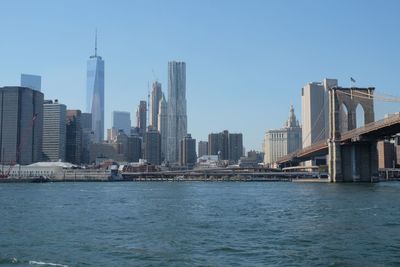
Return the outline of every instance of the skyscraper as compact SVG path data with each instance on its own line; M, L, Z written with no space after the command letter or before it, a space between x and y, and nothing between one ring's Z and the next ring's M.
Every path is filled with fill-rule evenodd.
M167 160L171 163L178 163L179 141L187 135L187 122L186 99L186 66L185 62L179 62L173 61L168 63L168 128L167 151Z
M164 94L162 94L162 97L159 103L158 124L158 131L160 132L161 136L161 161L165 161L166 157L167 147L168 125L168 113L167 115L168 109L167 102L166 102Z
M243 135L240 133L230 133L229 136L229 160L236 163L239 161L240 157L244 156L243 155Z
M126 160L129 162L139 162L139 159L143 158L142 157L142 139L140 136L136 135L133 135L128 137L128 146L126 150Z
M82 135L81 114L81 110L67 110L67 114L66 143L66 161L72 163L77 164L81 164L82 142Z
M195 165L196 161L196 139L193 139L190 134L187 134L184 138L180 140L179 158L179 162L181 166L186 166L190 168L191 168Z
M329 130L328 127L329 124L328 119L328 89L339 84L336 79L324 79L322 83L317 82L313 82L306 85L302 88L301 101L302 99L302 143L304 148L309 146L313 144L318 141L322 140L327 139Z
M210 154L208 152L208 142L206 141L199 141L198 144L198 157L202 157L202 156Z
M208 151L209 155L218 155L220 160L229 160L233 162L237 163L240 158L244 155L243 148L243 135L240 133L229 133L228 129L222 132L218 133L210 133L208 137Z
M47 161L59 161L57 160L65 161L66 155L66 107L64 104L60 104L57 99L54 101L50 100L46 100L43 105L43 130L42 153L42 160Z
M27 87L37 91L41 91L41 76L28 74L21 74L21 76L20 85L23 87Z
M92 121L92 117L91 113L81 113L81 117L82 135L82 152L81 159L82 163L86 163L86 164L90 163L90 153L89 148L90 150L90 144L91 144L93 140Z
M329 110L328 97L328 89L338 85L338 81L335 79L324 79L323 82L313 82L306 85L302 88L301 98L302 102L302 147L305 148L319 141L325 140L328 138L329 130L329 123L328 114ZM326 156L313 158L315 160L305 162L306 167L317 164L325 164L326 160Z
M118 130L123 130L124 133L128 136L130 135L131 123L130 113L129 112L119 111L113 111L112 116L112 128L116 128Z
M94 142L102 142L104 139L104 62L102 59L102 57L97 55L97 33L96 31L95 46L95 53L87 62L87 91L86 112L92 114L92 128L94 135Z
M0 87L0 162L5 163L19 163L23 165L33 163L41 160L42 152L43 110L43 93L26 87L19 87Z
M220 133L210 133L208 137L208 151L210 155L218 155L220 160L228 160L229 158L229 132L226 130Z
M156 81L152 84L151 98L150 105L150 120L149 125L153 127L154 129L158 129L158 121L159 107L159 103L162 97L161 83L160 83Z
M146 131L147 121L147 105L146 101L140 101L140 103L137 109L136 114L137 123L137 127L139 130L139 134L143 137Z
M285 124L283 128L280 129L268 130L265 135L264 142L264 163L270 166L276 162L279 158L295 151L301 148L302 130L297 120L295 115L293 106L290 107L289 117Z
M160 165L161 163L161 138L160 133L156 130L150 127L149 127L147 132L145 134L144 143L145 141L145 146L144 157L147 161L148 162L154 165Z

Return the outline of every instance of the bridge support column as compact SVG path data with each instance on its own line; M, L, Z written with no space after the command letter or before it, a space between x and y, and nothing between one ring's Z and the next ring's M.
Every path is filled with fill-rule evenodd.
M341 163L342 179L332 179L332 182L373 182L375 177L377 177L377 170L378 172L377 163L377 150L375 140L370 142L358 142L346 144L340 147L340 155ZM336 159L336 164L340 164L337 161ZM335 178L334 174L331 178Z
M329 156L328 161L328 169L330 180L330 182L343 182L342 166L342 162L341 151L340 142L331 140L329 140L328 143Z

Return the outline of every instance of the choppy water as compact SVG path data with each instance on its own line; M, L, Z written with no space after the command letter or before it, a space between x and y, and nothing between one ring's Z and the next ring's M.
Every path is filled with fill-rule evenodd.
M205 183L199 182L165 183L60 183L38 184L0 184L0 265L9 266L212 266L400 266L400 183L359 184L261 183Z

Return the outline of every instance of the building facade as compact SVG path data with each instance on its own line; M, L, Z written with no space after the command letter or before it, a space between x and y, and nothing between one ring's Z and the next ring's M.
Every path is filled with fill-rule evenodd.
M209 155L218 155L220 160L229 160L229 132L230 131L226 130L220 133L210 133L208 137L208 149Z
M264 164L271 166L280 158L290 153L302 148L302 130L297 120L295 115L293 106L291 106L288 120L286 122L283 128L280 129L270 130L266 132L264 140Z
M43 129L42 152L42 161L60 161L64 162L66 158L66 107L64 104L60 104L57 99L54 101L50 100L46 100L43 105Z
M94 142L102 142L104 139L104 62L101 56L97 56L97 37L96 35L95 54L91 56L87 62L87 85L86 108L86 113L92 113L92 129L94 137Z
M113 111L112 114L112 127L117 129L118 130L123 130L124 133L129 136L130 134L131 125L131 121L130 112L120 111Z
M146 131L147 127L147 102L145 101L140 101L140 103L137 109L136 114L137 123L137 127L139 130L139 134L143 137Z
M198 156L199 158L206 155L209 155L208 150L208 142L206 141L199 141L198 144Z
M12 163L18 163L24 165L40 161L42 156L43 120L43 93L30 88L13 86L14 87L0 87L0 162L9 164Z
M151 97L150 106L150 115L149 113L150 120L149 125L153 127L154 129L158 129L158 120L159 112L160 104L159 106L160 100L161 100L163 95L162 92L161 85L158 81L154 81L152 85Z
M244 153L243 152L243 135L240 133L230 133L229 136L229 160L232 162L237 163Z
M66 139L66 161L70 163L77 164L81 164L82 144L82 135L81 114L81 110L67 110L67 116Z
M126 150L126 160L129 162L139 162L139 161L142 157L142 139L139 135L128 136L128 146Z
M41 91L41 76L37 75L27 74L21 74L21 78L20 83L21 87L27 87L37 91Z
M164 161L166 160L167 147L168 127L168 113L167 115L168 109L167 102L166 102L164 94L163 94L161 99L159 103L158 125L158 131L160 132L161 138L161 160Z
M243 135L240 133L230 133L227 129L222 132L218 133L210 133L208 139L208 155L218 155L220 160L228 160L233 163L237 163L244 153L243 150Z
M328 118L328 89L338 85L338 81L335 79L324 79L322 83L320 82L313 82L306 85L302 88L301 100L302 102L302 146L307 147L313 144L318 141L327 139L329 130L328 127L329 123Z
M168 126L167 149L167 161L171 163L177 163L179 154L179 141L187 135L187 121L186 98L186 66L185 62L179 62L173 61L168 63Z
M144 143L145 141L145 146L144 157L147 161L149 163L155 165L160 165L161 163L161 137L160 133L156 130L149 127L147 132L145 134Z
M94 141L94 137L92 129L92 117L91 113L81 113L81 117L82 137L82 152L81 159L82 163L89 164L90 162L90 144Z
M193 168L193 167L196 163L197 158L196 153L196 139L193 139L190 134L187 134L184 138L180 140L179 158L179 162L181 166L185 166L189 168Z

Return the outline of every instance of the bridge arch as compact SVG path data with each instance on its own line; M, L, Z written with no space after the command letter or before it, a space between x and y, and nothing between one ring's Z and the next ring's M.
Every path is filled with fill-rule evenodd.
M341 137L347 126L347 130L352 130L362 125L374 122L374 105L373 94L375 88L371 87L367 88L358 88L354 87L350 88L334 87L328 89L329 97L329 120L328 161L328 166L330 178L332 182L354 181L370 181L372 176L377 172L377 161L376 142L369 140L363 140L356 137L350 142L342 143ZM347 116L344 115L347 108Z
M349 130L349 121L348 114L349 116L348 109L348 108L345 103L342 103L340 106L340 121L341 119L340 128L340 132L343 133Z
M360 104L359 103L356 107L355 111L355 115L356 123L355 122L356 128L358 128L364 126L366 123L366 119L365 121L366 116L364 106Z

